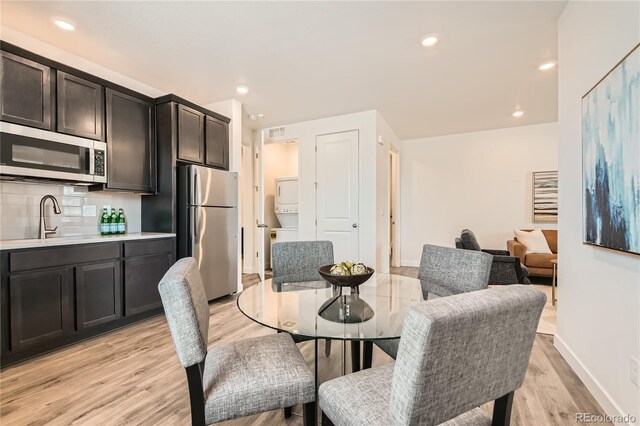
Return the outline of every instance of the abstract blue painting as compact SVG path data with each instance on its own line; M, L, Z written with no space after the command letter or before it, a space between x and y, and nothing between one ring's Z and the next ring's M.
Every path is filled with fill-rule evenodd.
M583 205L584 239L585 243L623 251L640 254L640 45L638 45L593 88L582 98L583 177Z

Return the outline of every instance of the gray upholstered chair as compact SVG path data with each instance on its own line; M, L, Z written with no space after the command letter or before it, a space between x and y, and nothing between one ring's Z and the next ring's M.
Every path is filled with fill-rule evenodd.
M473 425L509 425L514 392L523 385L539 319L547 297L543 293L523 284L482 290L422 302L411 309L406 316L396 363L369 369L325 382L319 387L319 403L323 413L323 424L331 422L337 426L352 425L443 425L450 426ZM494 400L493 419L489 419L478 406Z
M418 277L421 283L424 299L426 300L430 291L441 297L484 289L488 287L489 278L492 262L492 256L486 253L425 244L422 253ZM395 360L397 354L399 339L375 341L376 345ZM366 366L371 366L370 359L365 359ZM369 351L365 351L367 357L371 356Z
M334 259L333 246L331 241L292 241L290 242L282 242L273 244L271 261L273 274L272 282L277 285L288 283L299 283L313 281L324 281L317 269L322 266L334 263ZM330 357L331 351L331 340L325 340L325 355ZM292 336L297 343L314 339L300 336Z
M194 258L183 258L174 264L159 283L159 290L178 358L187 375L191 407L192 425L210 424L267 411L304 404L305 425L315 425L315 386L314 377L289 334L276 334L243 340L225 345L208 348L209 308L197 264Z
M282 242L273 244L271 261L272 265L273 275L272 281L277 284L316 281L324 281L318 272L318 268L322 266L334 263L333 243L329 241L292 241L290 242Z
M491 284L500 285L517 284L529 284L528 273L527 269L521 262L520 258L510 255L509 251L505 250L483 249L480 246L474 233L468 229L464 229L461 233L460 237L455 239L455 246L460 249L485 252L493 256L493 260L489 282Z

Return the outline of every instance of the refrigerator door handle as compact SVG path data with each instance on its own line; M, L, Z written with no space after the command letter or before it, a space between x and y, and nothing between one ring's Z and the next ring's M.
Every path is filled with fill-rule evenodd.
M196 197L196 203L198 206L202 205L202 190L201 185L200 176L199 172L197 168L194 168L195 178L195 190L197 191L195 195Z
M201 224L201 207L194 207L194 236L195 244L199 243L200 230Z

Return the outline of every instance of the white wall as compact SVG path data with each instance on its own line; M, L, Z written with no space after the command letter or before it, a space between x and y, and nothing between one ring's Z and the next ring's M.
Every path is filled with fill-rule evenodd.
M609 415L633 414L640 423L640 391L630 380L630 355L640 358L640 257L583 245L581 216L582 204L581 139L581 97L595 84L640 41L640 2L583 2L568 2L559 20L559 175L560 195L558 321L555 345Z
M552 228L556 225L532 224L532 171L557 170L557 156L558 140L557 123L543 124L404 141L400 142L401 214L401 263L405 266L418 266L423 245L427 243L453 247L455 239L465 227L473 230L483 248L506 249L506 240L513 238L513 229L535 227Z
M294 177L298 175L298 165L299 151L297 143L292 144L281 142L265 144L263 149L264 191L265 224L268 226L265 230L265 264L270 266L270 246L271 242L270 237L271 229L281 227L281 226L274 211L275 207L275 194L276 190L275 179L285 177Z
M316 196L314 183L316 178L315 151L316 136L320 135L355 130L359 130L359 212L360 216L359 229L359 261L372 265L376 265L376 162L377 158L376 127L376 111L368 111L291 124L286 125L286 139L297 139L299 144L299 180L300 192L299 215L299 239L304 240L316 240Z

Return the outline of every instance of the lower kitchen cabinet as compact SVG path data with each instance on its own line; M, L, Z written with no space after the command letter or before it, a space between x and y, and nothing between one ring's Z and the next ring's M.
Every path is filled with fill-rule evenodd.
M70 277L69 270L65 268L17 275L9 277L11 346L13 350L17 351L64 337L73 331L73 323L71 305L72 284Z
M97 325L116 320L122 317L121 275L120 260L95 264L79 266L75 268L76 296L76 325L78 330L86 329Z
M175 237L54 247L0 251L1 268L0 305L0 361L3 366L112 330L162 312L162 306L157 284L175 261Z
M125 315L132 315L162 307L162 303L158 289L158 284L164 274L174 262L174 254L163 254L127 259L124 260L125 278L125 292L127 296L125 300Z

